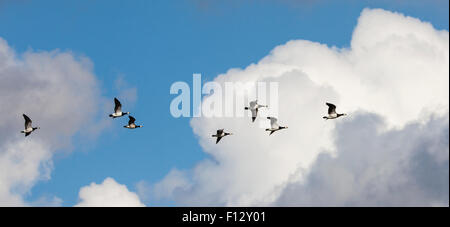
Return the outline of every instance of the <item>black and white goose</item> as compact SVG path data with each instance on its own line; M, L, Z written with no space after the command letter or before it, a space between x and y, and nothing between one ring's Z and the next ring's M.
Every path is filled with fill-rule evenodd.
M114 113L109 115L109 117L115 118L125 116L123 115L131 114L128 112L122 112L122 106L120 102L117 98L114 98L115 105L114 109Z
M217 137L216 141L216 145L223 137L230 135L234 135L232 133L228 133L224 132L224 129L221 129L217 130L217 131L215 135L212 135L212 137Z
M283 129L287 129L289 127L279 126L277 123L277 118L273 117L268 117L266 118L270 120L271 128L266 129L266 131L270 131L270 132L269 136L270 135L279 130Z
M32 121L27 115L23 114L23 116L25 120L25 130L22 130L21 133L25 133L25 137L31 134L31 132L32 132L37 129L40 129L40 127L32 127Z
M128 125L124 126L126 128L131 129L140 128L144 126L142 125L136 125L135 122L135 118L130 115L129 114L129 118Z
M250 107L245 107L245 110L250 110L252 114L252 122L254 122L256 118L258 113L258 109L262 107L269 107L266 105L261 105L257 104L257 100L250 102Z
M343 114L336 113L336 106L334 104L330 103L326 103L326 104L328 107L328 116L326 116L322 117L326 120L331 119L335 119L339 117L347 115L348 114L342 113Z

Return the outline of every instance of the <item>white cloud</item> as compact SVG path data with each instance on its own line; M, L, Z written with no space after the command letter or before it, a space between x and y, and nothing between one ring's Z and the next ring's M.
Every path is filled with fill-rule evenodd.
M49 175L52 167L51 152L44 142L36 141L26 141L18 139L1 146L0 155L0 206L24 206L25 204L22 199L22 195L25 195L38 180L49 179Z
M274 49L268 56L244 69L232 69L216 78L215 82L279 81L279 123L290 128L276 133L270 137L256 123L252 124L248 118L193 118L191 123L194 133L199 136L199 142L203 149L212 158L203 160L192 169L178 174L169 173L157 186L161 188L170 189L168 194L154 193L155 199L169 197L182 205L231 205L235 206L268 205L274 203L288 184L304 180L319 154L334 156L342 154L335 132L346 133L335 129L336 122L348 123L355 122L360 127L366 127L356 113L361 110L377 115L385 119L379 131L400 130L413 121L424 125L430 115L441 116L448 116L449 88L449 31L438 31L430 24L417 19L379 9L365 9L361 14L353 34L350 48L341 49L303 40L291 41ZM333 102L338 105L338 111L349 113L351 115L337 121L325 121L321 118L326 112L325 101ZM210 135L218 128L225 128L237 134L222 140L220 144L215 145ZM438 152L448 160L448 140L446 153ZM354 150L364 150L364 144ZM395 155L395 151L386 155Z
M71 149L71 137L77 133L84 134L99 128L94 121L99 112L100 94L97 81L92 71L93 65L87 58L74 56L71 52L51 51L36 51L30 50L22 54L18 54L8 45L6 41L0 38L0 113L2 117L0 121L0 206L21 206L28 205L23 199L37 181L49 179L52 168L52 158L56 151L61 150L67 151ZM33 121L33 125L42 128L25 138L19 131L23 130L24 121L22 113L27 114Z
M145 206L140 200L137 194L128 190L126 186L118 183L112 178L108 177L100 184L92 183L88 186L82 187L79 192L79 196L80 202L75 206L86 207L141 207Z
M417 123L409 124L400 130L389 130L379 133L379 129L385 127L383 121L379 116L371 114L359 114L351 121L339 123L335 132L336 136L337 156L333 157L328 154L321 154L308 172L306 179L288 184L283 191L275 204L279 206L437 206L449 206L449 131L448 116L437 118L432 117L424 125Z

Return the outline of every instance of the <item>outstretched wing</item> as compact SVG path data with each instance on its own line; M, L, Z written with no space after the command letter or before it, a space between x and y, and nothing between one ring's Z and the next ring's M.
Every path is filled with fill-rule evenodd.
M335 112L336 110L336 106L335 105L330 103L326 103L326 104L329 108L328 109L328 114L333 114L337 112Z
M270 119L271 128L274 129L278 129L279 127L279 125L277 123L277 118L273 117L268 117L268 119Z
M117 98L114 98L115 105L114 112L116 113L121 112L121 108L122 106L120 102Z
M31 134L31 132L27 132L26 134L25 132L25 137L26 137Z
M135 120L135 118L130 115L129 116L129 122L128 123L129 125L134 124Z
M23 116L25 120L25 129L32 127L32 121L27 115L23 114Z
M216 142L216 144L220 141L223 137L217 137Z

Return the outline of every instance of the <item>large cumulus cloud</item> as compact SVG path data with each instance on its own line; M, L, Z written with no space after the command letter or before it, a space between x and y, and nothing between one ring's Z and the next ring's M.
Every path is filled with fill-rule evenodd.
M50 179L50 173L53 167L52 158L58 150L71 150L71 137L82 130L82 134L98 132L99 128L94 122L99 110L98 106L102 103L97 80L93 72L93 64L86 58L67 51L63 52L58 50L50 51L36 51L30 50L22 54L18 54L10 47L6 41L0 38L0 159L0 206L17 206L30 205L23 199L38 180ZM22 112L32 118L34 127L40 125L41 129L25 138L20 132L23 128L24 122Z
M306 182L325 156L330 158L350 153L341 149L353 145L352 154L365 149L365 144L356 142L351 138L344 141L340 135L356 127L369 129L380 126L382 135L372 131L373 143L380 143L371 147L371 151L380 148L388 135L398 133L398 138L407 135L415 128L438 126L427 120L431 116L448 118L449 46L449 31L437 31L431 24L400 14L378 9L364 9L353 32L350 48L338 48L304 40L295 40L277 47L262 60L243 69L232 69L216 78L215 83L240 82L274 81L279 83L279 124L290 126L287 130L278 132L270 137L256 124L251 124L248 118L193 118L191 125L203 149L211 157L200 162L190 170L174 170L161 181L153 186L154 199L169 199L183 205L233 205L237 206L283 204L295 190L290 188L303 188L297 185ZM400 160L416 161L418 172L406 176L421 177L432 166L417 164L430 157L440 157L438 171L440 180L446 165L448 171L448 140L439 145L442 134L448 133L448 122L434 130L435 134L416 134L418 141L402 151L405 140L391 140L390 152L383 152L385 160L397 154L411 155ZM442 196L426 196L421 191L433 192L422 185L405 193L403 197L390 202L385 193L375 194L381 198L346 202L331 200L316 205L401 205L422 204L427 205L444 200ZM325 101L337 103L339 111L350 113L348 117L334 121L324 121L320 118L326 113ZM378 188L391 187L383 190L398 190L407 189L406 184L390 186L391 177L380 178L375 174L371 180ZM225 128L237 134L226 138L216 146L210 135L218 128ZM385 174L405 176L395 172L406 170L402 168L381 167L389 169ZM422 199L407 204L404 198L417 195ZM433 155L419 150L432 150L440 155ZM447 190L435 182L435 190ZM214 99L216 94L212 94L203 100ZM357 154L372 155L368 150ZM262 117L271 111L261 111ZM342 174L345 179L345 170L334 174ZM326 183L337 188L340 184ZM337 121L343 124L335 128ZM424 180L417 180L418 184L423 184ZM336 179L320 178L325 181ZM369 113L361 116L359 112ZM372 118L381 120L368 121ZM347 126L351 129L341 129Z
M449 131L448 116L438 117L431 117L425 124L415 123L409 124L400 130L384 130L385 122L377 115L367 114L359 114L351 121L338 124L335 131L336 137L336 144L338 152L335 157L325 153L318 156L317 160L310 169L306 179L288 184L278 199L275 204L281 206L426 206L448 206L449 198Z

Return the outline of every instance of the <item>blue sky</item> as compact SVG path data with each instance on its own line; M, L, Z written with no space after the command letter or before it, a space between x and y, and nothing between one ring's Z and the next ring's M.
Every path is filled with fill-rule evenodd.
M170 85L177 81L191 82L193 73L201 73L204 80L210 80L231 68L243 68L267 55L274 47L295 39L304 39L341 47L349 47L351 35L362 9L369 7L397 11L432 23L435 28L448 30L448 1L287 1L249 1L211 2L188 0L176 1L91 1L87 0L77 1L24 1L0 1L0 35L18 52L60 49L64 52L68 50L80 56L86 56L93 62L95 74L101 85L101 95L111 99L118 95L114 82L121 76L129 86L137 88L137 101L129 110L146 128L132 131L122 130L123 121L117 121L94 141L76 136L71 154L60 152L54 159L54 168L49 181L39 181L32 189L26 200L32 201L44 195L54 195L62 199L64 206L71 206L77 203L79 188L93 182L99 183L110 176L134 192L136 183L142 180L151 183L159 182L172 168L187 169L205 157L189 124L190 118L175 119L170 115L169 105L174 96L169 94ZM172 205L168 202L156 205Z

